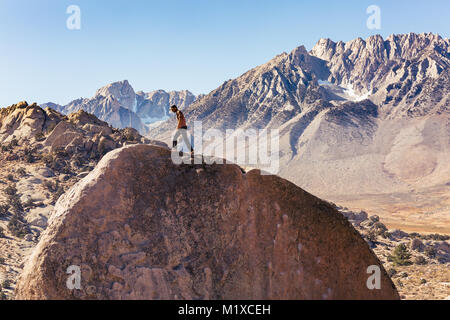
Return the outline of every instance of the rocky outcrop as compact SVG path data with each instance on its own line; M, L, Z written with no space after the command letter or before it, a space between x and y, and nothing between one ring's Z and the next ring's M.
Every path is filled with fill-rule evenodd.
M19 103L6 108L0 109L0 143L9 142L14 139L19 140L27 139L36 141L36 135L51 130L60 122L67 118L63 115L49 108L42 109L35 103L29 106L27 102L23 101Z
M0 110L0 143L8 143L13 140L26 143L45 152L55 153L63 151L72 156L91 158L100 157L112 150L122 146L126 143L151 143L151 140L144 138L135 129L129 128L119 130L112 127L107 123L81 109L66 116L50 108L43 109L35 103L30 105L25 101Z
M49 226L26 264L17 286L16 298L21 299L399 299L398 295L385 271L367 245L341 214L329 204L311 195L285 180L275 176L262 176L258 170L245 173L236 165L173 165L167 148L144 145L136 145L118 149L106 155L93 172L77 184L59 200L49 222ZM368 277L367 268L373 264L381 267L381 290L369 290L366 285ZM81 271L81 289L69 290L67 284L69 266L79 266Z

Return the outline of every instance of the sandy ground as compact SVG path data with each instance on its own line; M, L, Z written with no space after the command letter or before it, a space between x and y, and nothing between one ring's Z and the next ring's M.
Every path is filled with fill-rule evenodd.
M385 194L349 196L335 196L328 199L342 206L347 207L353 211L363 210L367 212L371 215L378 215L383 221L389 229L399 229L408 232L450 234L450 186L445 185L427 189L419 192Z
M437 300L450 299L450 264L442 265L434 265L420 266L414 265L395 268L399 272L392 278L403 300ZM403 273L407 273L407 277L402 276Z

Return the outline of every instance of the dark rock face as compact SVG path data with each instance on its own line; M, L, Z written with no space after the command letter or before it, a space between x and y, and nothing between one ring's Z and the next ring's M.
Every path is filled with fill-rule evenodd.
M245 174L236 165L173 165L168 149L146 145L135 145L112 151L104 157L94 171L76 185L58 201L47 228L35 250L26 264L16 289L17 299L399 299L398 294L379 261L345 218L329 204L276 176L262 176L256 169ZM69 290L65 284L69 276L66 272L70 265L81 267L81 290ZM367 268L377 264L381 270L381 290L369 290L366 285L368 277Z

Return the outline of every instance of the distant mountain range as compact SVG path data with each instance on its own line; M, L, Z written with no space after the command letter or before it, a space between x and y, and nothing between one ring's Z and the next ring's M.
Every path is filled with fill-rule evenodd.
M448 39L435 34L411 34L391 35L386 40L377 34L365 40L359 38L346 43L321 38L310 52L301 46L288 53L283 53L268 62L245 73L236 79L230 80L186 108L185 115L190 126L196 120L202 120L204 129L213 128L221 129L276 128L280 130L280 175L313 193L326 199L383 212L407 212L415 214L419 225L431 217L426 211L436 212L432 218L450 213L450 197L447 184L450 180L450 74L450 44ZM171 119L149 132L152 138L168 142L175 120ZM385 220L389 223L401 223L401 215L392 220ZM397 193L398 201L389 200L393 193ZM438 195L431 201L431 194ZM395 206L403 202L401 209Z
M268 62L224 83L209 94L196 97L188 91L165 92L161 90L148 93L134 91L128 81L117 82L99 89L93 98L76 100L64 106L49 103L44 105L66 114L82 109L119 128L132 127L154 139L169 142L176 120L169 116L169 105L176 104L183 109L190 127L195 120L201 120L205 129L279 129L281 176L326 199L371 210L377 213L399 213L418 214L417 221L428 220L427 211L450 214L450 195L447 190L450 179L450 44L449 39L432 33L390 35L386 40L377 34L364 40L360 38L347 42L320 39L310 52L301 46L288 53L283 53ZM400 215L396 221L384 220L389 224L404 221ZM398 201L389 200L393 193L397 193ZM400 211L396 206L400 201L405 204Z
M159 121L163 121L168 119L170 105L176 104L182 109L190 105L196 98L192 93L187 90L181 91L173 91L167 92L163 90L159 90L146 93L142 91L136 92L134 90L127 80L110 84L97 90L96 95L92 98L82 98L75 100L64 106L49 102L41 105L44 107L49 107L65 114L76 112L81 109L92 114L118 128L132 127L144 134L148 132L148 126Z

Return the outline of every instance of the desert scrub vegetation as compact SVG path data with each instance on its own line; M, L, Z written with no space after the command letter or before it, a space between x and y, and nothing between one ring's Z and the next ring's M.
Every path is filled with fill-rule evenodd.
M46 153L41 155L40 160L49 167L53 162L54 160L53 155L49 153Z
M13 148L14 147L19 146L18 140L14 137L11 141L10 140L9 146Z
M36 161L37 157L35 156L36 150L35 148L27 147L23 150L21 157L25 162L29 163L33 163Z
M19 146L18 140L15 138L13 138L9 143L5 144L1 144L1 148L0 146L1 151L5 152L12 151L15 147Z
M14 214L18 215L22 215L24 210L23 205L18 195L14 195L9 197L10 204Z
M71 161L72 166L77 169L79 169L85 167L87 160L83 156L75 154L72 158Z
M17 189L15 184L13 183L11 184L10 184L5 188L4 193L8 196L16 195L17 193Z
M14 237L23 238L29 233L29 231L28 227L25 221L23 221L23 218L17 215L13 215L8 224L8 229Z
M414 232L409 234L409 236L412 238L418 238L424 240L445 241L450 240L450 236L449 235L433 234L429 234L423 235L416 232Z
M2 227L0 227L0 238L2 238L6 235L4 235L4 231ZM3 259L5 258L0 258Z
M388 231L386 231L382 233L381 236L385 239L390 239L391 237L391 233Z
M3 144L0 145L0 148L2 152L8 152L14 150L14 148L18 146L18 140L15 138L13 138L9 143Z
M23 212L23 206L20 199L19 195L16 193L18 192L15 184L14 183L9 185L8 186L4 191L4 192L8 199L9 204L9 208L12 208L14 214L21 215Z
M368 231L365 237L366 237L366 239L372 243L376 243L378 238L378 235L376 231L372 229Z
M58 181L57 181L48 180L44 181L43 185L49 192L54 193L58 192L58 189L59 191L61 187Z
M424 257L420 255L421 256L417 256L414 261L415 264L419 265L423 265L427 264L427 260L424 258L426 257Z
M65 192L64 188L60 184L56 183L56 191L53 193L52 198L52 204L55 204L57 201Z
M35 134L35 140L39 142L44 141L46 138L44 133L42 132L38 132L40 133Z
M399 266L404 266L411 265L412 263L410 259L411 258L411 254L408 249L406 245L402 243L397 246L393 251L392 255L388 255L388 261L393 262L394 265Z
M397 274L397 270L393 268L390 268L387 272L389 276L389 277L393 278L392 277Z
M449 235L431 234L427 234L429 235L424 235L423 234L422 239L427 240L441 241L445 241L450 240L450 236Z
M429 246L425 248L424 252L427 257L432 258L432 259L436 257L437 251L435 248L431 247L429 247Z
M21 167L17 169L16 173L21 177L23 177L27 175L27 170L26 172L25 168Z
M56 203L56 202L62 194L64 194L65 191L63 186L57 181L53 182L49 180L48 180L43 183L43 184L46 189L50 192L52 193L52 204Z
M54 184L51 180L47 180L43 182L43 185L48 191L53 192L54 192Z
M5 217L9 214L10 205L8 204L0 204L0 218Z
M7 227L11 234L16 237L23 238L29 231L27 224L23 218L23 214L24 208L19 196L17 193L17 189L15 184L10 184L4 191L8 198L8 205L2 205L2 209L5 214L8 214L10 208L12 209L13 215L9 221Z
M52 153L48 153L41 156L40 160L49 168L56 172L64 174L69 174L72 172L69 161L67 160L70 160L70 156L67 152L63 151L59 151L59 152Z
M11 280L7 279L3 281L2 284L2 289L9 289L11 286Z

